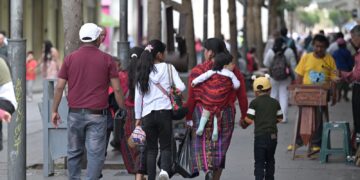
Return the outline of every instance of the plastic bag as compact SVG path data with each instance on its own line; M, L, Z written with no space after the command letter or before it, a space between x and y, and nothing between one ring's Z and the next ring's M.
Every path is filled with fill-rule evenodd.
M191 139L192 133L191 135L192 132L190 128L189 127L186 131L185 136L179 147L178 156L175 162L175 171L185 178L193 178L199 175L199 172L195 172L195 170L193 168L193 154L194 156L192 145L192 137Z

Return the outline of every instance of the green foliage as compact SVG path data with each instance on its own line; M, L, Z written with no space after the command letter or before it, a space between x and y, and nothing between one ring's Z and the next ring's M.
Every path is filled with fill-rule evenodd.
M297 7L301 7L308 6L311 2L313 0L286 0L282 3L284 4L279 8L285 9L289 11L293 12L295 11Z
M318 13L316 11L312 12L301 11L299 12L298 13L298 17L301 22L306 26L311 28L312 27L316 24L320 22L320 17Z
M331 10L329 13L329 17L333 23L333 24L337 26L341 26L346 23L350 18L351 20L351 13L349 11L345 11Z

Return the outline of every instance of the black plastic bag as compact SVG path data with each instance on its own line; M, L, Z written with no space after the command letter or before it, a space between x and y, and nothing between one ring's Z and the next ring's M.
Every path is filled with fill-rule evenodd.
M180 174L182 177L187 178L193 178L199 175L199 172L195 172L193 168L193 157L194 155L192 145L192 132L191 128L187 128L184 139L183 140L180 144L178 152L177 157L174 164L175 166L175 172Z

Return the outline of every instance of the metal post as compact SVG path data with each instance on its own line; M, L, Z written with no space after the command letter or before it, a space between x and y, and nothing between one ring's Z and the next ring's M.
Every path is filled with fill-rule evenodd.
M128 67L129 61L128 63L129 55L129 51L128 32L128 24L127 26L128 20L128 0L120 0L120 23L121 21L120 28L120 40L118 43L118 56L121 62L121 66L124 70ZM120 142L120 122L118 121L114 121L113 141L111 142L115 145L118 145Z
M26 41L22 39L23 9L23 0L11 0L11 38L9 41L9 45L8 52L9 60L12 71L12 75L16 98L18 105L16 112L13 115L12 121L8 127L8 165L7 163L8 171L8 180L26 180L26 81L25 77L26 71L26 56L25 58L26 50Z
M203 6L204 10L203 8L204 13L203 18L203 41L205 41L208 37L208 0L204 0L204 8Z
M244 0L243 9L244 7L243 21L244 19L243 26L243 56L245 59L247 51L248 50L247 37L247 15L248 1L246 0Z

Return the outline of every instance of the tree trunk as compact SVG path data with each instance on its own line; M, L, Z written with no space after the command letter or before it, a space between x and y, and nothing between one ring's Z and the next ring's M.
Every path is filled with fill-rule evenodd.
M214 29L215 37L217 38L221 38L221 7L220 0L214 0L213 3L214 3L213 6L214 10L213 8L214 18Z
M161 40L161 0L148 0L148 39L149 41L155 39Z
M254 47L256 48L256 55L258 59L262 62L264 45L262 37L261 15L261 8L264 2L264 0L250 0L248 1L247 20L247 38L248 46L249 48Z
M237 25L236 8L236 0L229 0L228 11L229 15L230 33L230 43L231 49L230 51L233 57L233 62L237 64L238 64L238 53L237 36Z
M192 4L191 0L183 0L182 3L183 6L186 11L186 32L185 37L186 41L186 45L188 56L188 69L191 70L194 66L195 68L196 62L195 43L194 27L193 12L192 8Z
M281 28L286 26L285 25L284 14L284 9L279 8L284 1L285 0L271 0L270 2L269 0L268 11L269 9L268 24L268 35L269 37L273 35L275 31L280 31Z
M75 50L80 46L81 42L79 39L79 30L83 23L82 2L82 0L72 0L70 1L66 0L62 0L62 6L63 22L64 26L65 50L64 49L65 56L69 54Z

